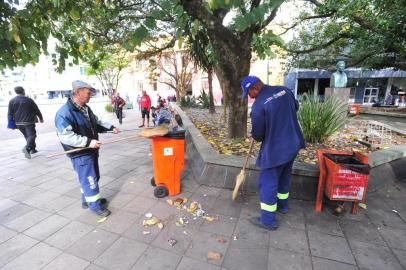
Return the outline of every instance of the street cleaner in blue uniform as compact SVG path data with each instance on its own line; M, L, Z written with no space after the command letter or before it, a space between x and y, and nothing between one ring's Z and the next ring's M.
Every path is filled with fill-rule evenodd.
M101 121L97 117L86 104L89 102L93 88L87 83L80 81L75 81L72 83L73 91L73 99L69 98L67 102L56 112L55 123L58 137L65 151L72 150L78 148L86 148L77 152L67 154L71 159L74 169L77 173L81 188L82 196L82 208L88 208L99 216L108 216L110 213L106 206L107 200L101 197L98 183L100 178L99 166L98 162L99 152L102 142L98 140L98 133L112 131L116 134L120 131L111 124Z
M251 218L250 222L257 226L271 230L278 229L278 224L276 218L276 211L285 215L288 211L288 202L293 162L300 149L305 147L304 139L301 130L296 114L299 106L291 90L283 86L273 86L265 85L257 76L247 76L242 79L241 84L243 91L242 99L248 95L256 100L252 106L251 114L252 126L252 137L257 141L261 142L261 146L256 163L256 166L260 168L259 184L258 188L259 192L261 212L261 216Z

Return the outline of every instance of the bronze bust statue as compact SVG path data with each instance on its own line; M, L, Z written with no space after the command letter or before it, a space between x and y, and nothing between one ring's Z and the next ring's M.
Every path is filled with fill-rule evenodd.
M347 84L347 76L344 71L345 67L345 62L343 61L338 61L336 65L337 71L332 74L330 80L330 87L333 88L345 88Z

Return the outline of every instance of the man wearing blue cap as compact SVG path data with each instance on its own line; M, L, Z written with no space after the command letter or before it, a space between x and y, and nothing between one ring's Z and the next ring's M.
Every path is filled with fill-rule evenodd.
M72 150L78 148L85 148L77 152L67 154L71 159L74 168L77 173L81 187L82 197L82 208L88 208L98 215L103 216L107 216L111 213L106 207L106 199L101 197L98 184L100 177L98 158L99 155L98 150L101 146L102 142L98 140L98 133L112 131L116 134L120 131L111 124L101 121L97 117L86 104L89 102L93 88L88 84L82 81L75 81L72 83L73 91L73 99L69 98L67 102L56 112L55 123L58 137L65 151Z
M264 85L262 81L256 76L247 76L242 79L241 84L243 91L242 99L248 95L256 100L252 106L251 114L252 126L252 137L257 141L261 141L261 146L256 165L261 169L259 179L259 191L261 211L261 216L249 219L253 224L270 230L275 230L278 226L276 218L276 211L286 215L288 208L288 201L292 168L293 162L300 149L305 147L304 140L296 114L299 106L291 90L283 86L274 86Z

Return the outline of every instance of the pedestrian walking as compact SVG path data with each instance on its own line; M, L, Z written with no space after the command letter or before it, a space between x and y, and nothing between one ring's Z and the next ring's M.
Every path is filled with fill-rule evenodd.
M113 95L112 102L113 107L115 111L117 118L118 119L120 124L122 124L123 112L123 107L125 106L125 102L123 98L121 98L118 92Z
M137 98L137 100L138 110L141 111L141 97L138 93Z
M149 127L150 113L151 104L151 100L149 96L146 92L147 91L142 91L141 103L141 107L142 123L139 127L144 127L145 125L145 118L147 118L147 127Z
M77 152L67 154L70 159L77 174L80 183L82 195L82 208L88 208L99 216L107 216L111 213L107 208L106 203L106 199L101 197L98 183L100 179L99 165L98 161L99 153L99 149L103 143L98 139L98 133L109 131L113 131L116 135L120 130L107 122L100 121L87 104L89 102L93 88L88 84L82 81L75 81L72 83L73 91L73 99L69 98L67 102L57 111L55 119L55 124L58 136L63 148L66 151L78 148L84 148L84 150Z
M261 141L261 146L256 163L260 169L259 182L259 192L261 213L260 217L254 217L250 219L251 223L260 227L272 230L277 229L278 225L276 218L277 211L283 214L288 213L288 201L291 179L292 165L300 149L305 147L304 140L296 114L299 106L291 90L283 86L274 86L264 85L262 81L256 76L247 76L242 79L241 84L243 91L243 99L248 95L255 100L252 106L251 118L252 122L252 137L257 141Z
M26 140L26 144L22 150L25 156L25 158L30 159L32 154L34 154L38 152L36 148L36 123L38 122L38 118L41 123L43 123L43 117L36 103L30 98L25 96L25 92L24 87L18 86L13 89L17 95L17 96L10 100L8 108L8 117L9 121L14 121L15 125L23 135Z
M157 95L156 103L155 103L157 106L160 105L161 101L162 101L162 97L158 94Z

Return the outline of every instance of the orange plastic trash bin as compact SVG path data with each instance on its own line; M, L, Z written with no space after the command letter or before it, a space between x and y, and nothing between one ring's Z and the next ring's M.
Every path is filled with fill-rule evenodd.
M370 168L368 164L368 156L362 154L357 152L347 152L323 149L317 149L320 172L315 210L315 212L321 212L323 197L325 194L329 200L344 201L348 201L353 202L352 214L356 214L358 210L358 206L359 202L364 202L368 185L368 181Z
M184 154L185 130L177 130L170 132L165 136L153 137L151 141L154 175L151 180L151 184L155 186L154 196L160 198L167 196L167 195L172 196L176 195L180 193L180 180L184 165Z

